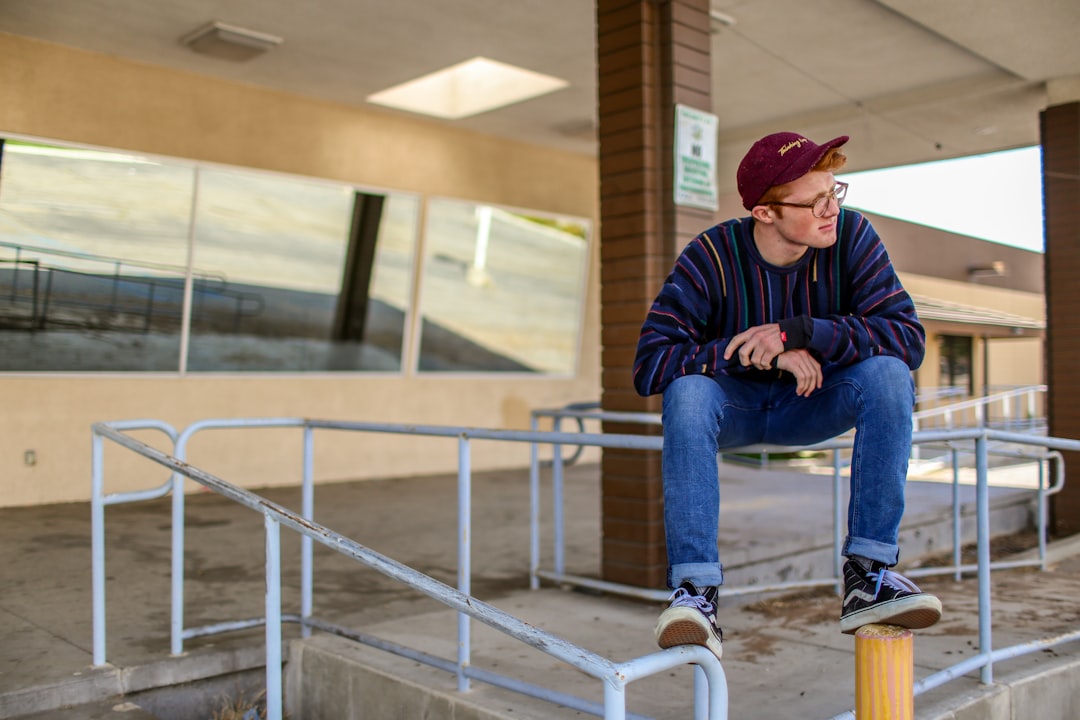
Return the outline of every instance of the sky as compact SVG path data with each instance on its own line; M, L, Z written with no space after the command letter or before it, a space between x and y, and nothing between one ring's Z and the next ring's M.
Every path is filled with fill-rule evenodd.
M988 154L879 170L839 174L836 179L850 183L845 205L883 215L1025 249L1043 252L1044 244L1040 147L1036 146Z

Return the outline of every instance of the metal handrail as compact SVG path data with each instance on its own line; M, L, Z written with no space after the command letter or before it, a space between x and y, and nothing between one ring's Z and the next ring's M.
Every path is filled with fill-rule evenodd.
M407 585L458 611L459 651L457 665L416 651L408 656L444 669L457 668L459 690L467 689L470 678L599 715L597 704L469 666L469 619L474 618L602 681L604 694L603 717L614 720L626 718L626 684L686 663L695 665L695 720L727 720L727 681L719 660L704 647L686 646L671 648L618 664L520 620L469 595L471 439L540 443L572 443L637 449L653 444L651 439L633 436L524 432L455 427L324 421L298 418L212 419L192 425L180 433L157 421L128 421L93 424L92 429L94 664L105 664L104 511L107 496L103 492L103 439L110 440L173 471L167 489L173 495L173 653L182 652L182 638L220 633L264 623L266 636L267 720L282 718L281 623L300 622L306 635L314 627L367 643L369 638L311 616L311 552L302 552L302 582L306 588L300 616L281 614L280 525L299 531L306 544L315 541ZM310 517L312 430L325 429L452 437L459 442L459 588L455 589L322 526ZM266 539L266 617L183 630L183 477L263 514ZM183 461L188 441L199 430L230 427L295 427L304 429L304 514L298 514ZM124 431L152 426L164 430L175 440L176 456L165 453L127 435ZM393 653L403 648L380 640L368 643ZM160 487L150 492L164 494Z
M539 527L539 468L545 464L537 459L535 445L530 472L534 509L531 515L531 544L530 587L537 588L541 579L654 601L665 600L668 590L636 587L567 574L565 570L565 538L563 514L564 467L568 462L563 461L558 446L554 451L555 457L548 464L552 469L553 536L553 566L550 571L539 567L540 548ZM772 454L797 452L832 452L833 506L833 574L822 578L740 586L727 585L719 589L719 595L726 597L794 590L834 585L838 591L842 589L842 527L844 512L842 505L842 470L847 466L854 439L852 434L847 433L825 442L803 446L756 445L722 449L724 455L755 454L765 458ZM961 527L959 489L959 449L954 442L936 442L937 435L922 432L913 434L912 454L917 457L920 444L940 446L951 452L953 477L952 520L954 552L954 565L913 570L908 573L914 577L952 572L958 580L962 573L975 568L960 563ZM1039 485L1037 490L1039 550L1038 559L1021 563L1045 568L1047 513L1047 498L1060 490L1063 483L1063 465L1058 464L1057 481L1049 487L1043 488L1046 462L1061 459L1059 452L1024 452L988 445L988 454L997 457L1019 457L1038 462ZM554 429L558 432L562 418L574 418L581 426L586 419L660 427L663 419L659 413L599 410L582 402L560 408L533 410L531 427L536 428L540 418L551 418ZM992 569L1015 567L1016 563L997 562Z
M911 577L953 573L958 581L964 572L977 572L979 617L979 651L977 655L926 677L914 685L914 695L919 695L975 669L980 669L980 679L985 685L993 682L993 663L1080 639L1079 631L993 651L991 627L990 576L991 570L1031 566L1046 570L1047 498L1064 488L1065 475L1063 451L1080 451L1080 441L980 427L963 429L918 431L913 433L913 447L923 444L942 444L953 452L953 495L952 499L954 547L953 564L935 568L919 568L904 572ZM989 495L989 455L1024 456L1039 462L1037 494L1038 551L1036 559L992 562L990 558ZM534 508L531 514L533 538L530 577L530 587L538 587L541 578L565 585L585 587L641 599L662 600L668 591L643 588L567 574L564 565L564 542L562 516L562 471L561 454L556 446L553 457L552 485L553 505L553 570L547 571L539 568L539 512ZM841 562L842 492L840 481L840 453L853 447L852 437L843 436L808 446L777 446L764 444L724 450L733 453L780 453L800 450L833 451L834 573L832 577L771 584L719 588L720 596L736 596L831 585L842 588ZM959 443L973 442L976 461L976 524L977 564L964 566L960 560L960 514L958 461ZM660 414L616 411L593 411L575 407L537 410L533 412L533 422L542 417L551 417L557 429L560 417L660 426ZM1043 452L1022 452L991 449L993 442L1046 448ZM1055 473L1050 486L1044 486L1044 469L1050 461ZM538 464L534 447L532 475L538 478ZM850 720L854 714L844 713L829 720ZM538 479L533 495L539 503ZM1024 388L1025 393L1039 388Z
M1064 472L1061 451L1080 452L1080 441L1007 432L986 428L916 432L912 442L945 444L956 449L959 443L975 442L977 565L960 567L958 554L953 567L927 568L907 573L911 576L976 570L978 578L979 632L978 655L931 675L915 685L916 696L979 667L981 682L992 683L993 662L1079 639L1080 634L1072 633L999 650L993 650L990 605L990 570L1025 565L1046 565L1044 534L1047 496L1063 488ZM474 617L513 634L501 616L491 617L481 610L487 607L468 596L470 439L528 442L532 447L532 467L530 471L531 532L530 585L535 587L539 576L565 584L599 587L605 591L661 600L668 592L593 581L538 569L539 462L537 449L540 443L554 447L553 477L560 475L560 448L563 444L648 450L661 450L662 436L495 430L439 426L398 425L285 418L213 420L196 423L175 436L178 456L194 432L212 427L303 427L305 432L305 483L311 484L311 431L318 429L455 437L459 443L459 581L463 588L453 589L427 577L432 586L418 589L459 610L459 688L465 689L469 678L480 680L548 699L557 696L529 686L522 690L500 676L483 677L468 665L468 618ZM1040 547L1037 560L993 563L990 559L988 458L992 441L1045 448L1044 452L1030 454L1042 464L1052 459L1056 473L1053 482L1045 488L1040 470L1039 489ZM98 497L102 483L101 438L107 437L173 470L173 478L187 477L265 514L268 548L277 548L276 531L280 523L410 585L419 574L328 530L309 519L286 510L125 435L120 428L130 429L143 420L124 423L95 423L94 468L95 505L105 505ZM605 681L605 717L625 717L625 678L637 677L655 662L698 663L704 656L683 656L680 660L664 659L666 651L637 659L642 667L620 667L618 688L603 674L613 667L588 658L593 676ZM267 610L268 688L280 686L280 662L272 661L270 653L280 651L280 622L292 621L349 636L349 631L310 617L310 603L298 617L280 615L280 596L275 610L268 595ZM711 713L717 704L718 682L723 682L723 706L726 714L726 682L719 664L711 655L695 670L696 698L703 698L706 686ZM753 585L749 592L772 591L839 582L839 529L842 519L839 488L834 482L835 577L766 587ZM840 438L800 449L833 450L835 474L839 475L839 451L851 447L850 439ZM241 626L236 622L181 631L181 638L227 631ZM280 573L270 552L267 559L268 587L278 581L273 573ZM753 446L734 450L782 452L794 449L774 446ZM98 658L98 625L95 621L95 664L104 663L104 641ZM174 484L174 501L182 509L182 492ZM745 592L739 588L724 588L726 596ZM626 421L631 414L620 413L616 419ZM270 676L275 666L279 676L275 682ZM954 489L954 518L958 506ZM702 703L697 703L695 712L701 714ZM104 577L103 566L94 576ZM182 565L179 584L182 599Z
M974 410L980 426L987 422L987 408L992 404L1001 403L1006 414L1008 414L1012 399L1023 396L1028 397L1028 406L1029 420L1035 421L1035 398L1037 393L1047 393L1047 385L1038 385L1020 386L1011 389L961 401L953 402L937 407L918 411L913 414L913 426L917 430L923 421L936 417L944 417L948 422L953 414L960 413L969 410Z
M554 448L552 466L552 548L553 564L550 570L540 569L539 504L539 463L534 445L530 478L532 487L530 587L537 588L541 579L653 601L662 601L668 596L669 590L637 587L568 574L565 569L564 492L564 466L558 446ZM723 449L722 453L767 455L800 451L832 452L833 534L833 572L830 576L769 584L725 585L719 589L719 596L729 597L787 591L832 585L842 590L842 530L844 518L842 476L844 453L853 447L854 439L849 433L821 443L801 446L786 446L763 444ZM987 456L1021 457L1038 462L1037 513L1039 552L1037 558L1029 561L1002 561L992 563L991 570L1025 566L1037 566L1045 570L1048 517L1047 503L1049 496L1060 491L1064 483L1064 466L1060 452L1049 450L1041 452L1023 452L986 445ZM948 434L963 431L937 430L913 433L913 449L924 443L942 446L951 451L953 476L952 518L954 557L952 565L906 571L912 577L952 573L959 580L963 572L974 570L976 566L962 565L960 560L961 528L959 489L959 442L968 436ZM534 410L533 415L534 428L539 418L550 417L557 431L561 417L660 426L660 414L617 411L592 411L576 406L564 408ZM1055 480L1050 486L1044 486L1046 463L1057 460ZM1023 435L1027 444L1046 447L1044 435ZM1015 434L987 430L999 437L1019 437Z

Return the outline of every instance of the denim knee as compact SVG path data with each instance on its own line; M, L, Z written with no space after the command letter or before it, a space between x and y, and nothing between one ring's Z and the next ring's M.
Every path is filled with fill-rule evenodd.
M915 398L914 382L909 368L906 363L898 358L890 356L878 356L865 360L853 367L854 373L858 377L860 390L864 399L872 401L876 406L893 405L898 409L910 412L914 406Z
M663 392L663 422L665 434L674 433L684 437L689 435L710 434L715 437L721 412L722 392L717 383L710 377L702 375L689 375L675 379Z

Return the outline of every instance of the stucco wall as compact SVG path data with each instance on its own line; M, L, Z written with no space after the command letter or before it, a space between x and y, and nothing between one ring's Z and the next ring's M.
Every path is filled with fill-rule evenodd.
M284 416L527 429L530 409L599 398L598 257L595 229L598 199L596 159L454 130L446 125L316 101L0 34L0 134L55 140L338 180L363 186L458 198L589 218L594 224L580 367L575 377L551 379L533 377L308 375L277 376L75 375L0 375L5 411L0 419L0 507L85 500L90 488L90 424L105 419L158 418L179 428L208 417ZM458 451L453 440L419 440L396 436L358 436L322 432L316 436L316 479L335 480L455 471ZM194 441L190 460L210 471L252 487L298 483L300 466L298 431L220 431ZM106 452L107 492L158 485L163 472L144 461L132 462L121 449ZM473 464L477 469L526 465L528 447L488 441L473 448ZM25 450L34 450L37 464L25 463Z
M0 33L0 133L112 148L318 177L381 189L408 191L597 219L598 215L596 159L454 130L448 125L375 110L362 110L130 62ZM573 378L462 376L336 376L0 375L5 411L0 419L0 506L84 500L89 496L89 427L94 421L131 418L160 418L180 428L207 417L301 416L384 422L527 428L530 410L600 397L599 256L594 225L580 369ZM1044 318L1040 255L1018 251L1007 257L1012 273L995 288L931 277L911 259L922 255L912 243L963 242L955 257L999 259L1001 246L877 217L908 290L941 299ZM316 479L333 480L453 471L457 467L454 441L320 433L317 437ZM295 431L220 431L193 443L191 459L213 472L252 487L295 483L299 476L299 435ZM994 340L990 354L992 384L1019 384L1043 381L1041 340ZM162 472L115 449L106 454L109 492L158 484ZM479 442L472 456L477 468L524 465L528 457L525 446ZM937 361L932 336L928 356L919 374L920 386L937 384ZM722 197L719 219L743 213L734 195ZM976 352L976 384L982 383L981 351ZM34 450L36 465L25 464L25 451ZM949 330L930 323L930 334ZM690 237L676 240L679 249Z

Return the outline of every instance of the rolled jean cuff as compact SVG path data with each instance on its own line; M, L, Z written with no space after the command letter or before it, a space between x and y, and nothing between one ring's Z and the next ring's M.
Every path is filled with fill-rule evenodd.
M868 539L848 536L844 544L842 555L848 557L855 555L885 563L889 567L896 565L898 561L899 549L896 544L890 544Z
M723 571L721 563L682 563L670 566L668 573L668 586L673 589L677 588L684 582L688 580L694 584L699 590L708 587L719 586L723 584Z

